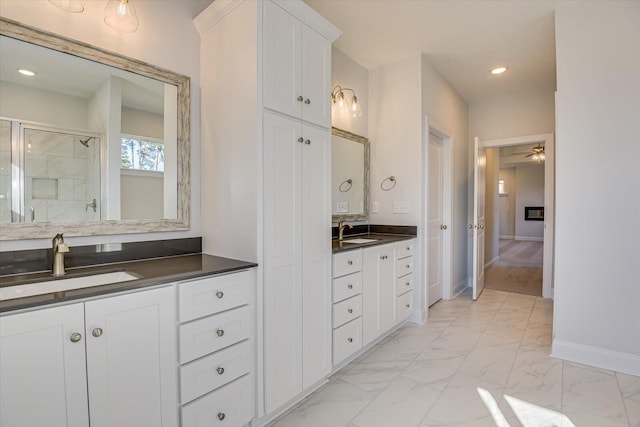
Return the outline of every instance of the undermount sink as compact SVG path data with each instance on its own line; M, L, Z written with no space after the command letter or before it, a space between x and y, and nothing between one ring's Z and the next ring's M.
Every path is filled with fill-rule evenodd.
M341 241L344 243L357 244L361 244L374 242L378 240L379 239L354 238L350 239Z
M140 277L124 271L117 272L113 272L69 278L10 286L0 288L0 301L58 292L91 287L136 280Z

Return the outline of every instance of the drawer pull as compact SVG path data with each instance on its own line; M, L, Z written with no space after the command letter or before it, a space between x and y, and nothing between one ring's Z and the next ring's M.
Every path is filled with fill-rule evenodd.
M406 286L410 286L410 282L406 282Z
M406 268L410 268L411 267L408 263L406 266Z
M74 343L78 342L81 340L82 336L80 333L72 333L70 336L70 341Z
M216 370L219 375L220 375L224 374L225 370L223 367L218 367Z
M407 308L410 308L410 304L405 304L406 309Z
M353 286L350 282L347 286L348 289L353 289Z
M216 297L219 299L223 298L224 294L222 291L217 291L216 293Z
M222 329L218 329L216 332L216 333L218 337L222 337L224 334L224 330Z
M310 98L309 100L308 98L304 100L304 104L309 105L311 101L310 102Z
M94 328L92 331L92 335L97 338L101 336L102 336L103 332L104 331L100 328Z
M352 314L353 313L353 309L349 308L347 309L349 310L347 310L349 314Z
M353 338L349 338L346 340L350 343L354 342L353 341Z
M219 412L217 415L217 416L220 421L224 420L226 416L223 412Z
M301 96L299 96L295 99L299 102L303 102L303 99L305 99Z
M380 257L383 261L384 260L388 259L388 256L386 255L384 255Z
M353 261L352 260L348 260L347 263L349 265L353 265Z
M406 247L406 250L409 251L410 249L410 247Z

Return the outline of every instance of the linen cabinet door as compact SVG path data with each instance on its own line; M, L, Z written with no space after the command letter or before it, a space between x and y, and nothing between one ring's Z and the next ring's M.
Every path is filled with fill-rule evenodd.
M0 426L11 426L85 427L89 425L87 399L87 389L85 360L84 312L83 303L0 317Z
M303 96L302 115L303 119L327 128L331 127L331 97L326 95L331 93L331 43L324 37L305 25L302 25L302 47L301 52L302 62L301 66L302 72L302 92Z
M332 355L331 294L331 143L330 132L310 126L303 126L304 143L302 145L302 264L303 347L302 351L303 369L303 388L307 388L322 378L330 372Z
M301 233L302 229L301 212L301 153L303 142L298 140L301 136L301 126L298 122L270 113L264 113L264 169L264 312L264 348L265 404L267 413L273 411L302 391L302 277L301 264L302 260Z
M87 365L90 415L92 427L117 427L126 426L171 427L176 426L178 421L177 407L176 312L173 286L92 301L85 303L85 322L87 341Z
M295 117L300 118L304 99L302 93L301 74L301 43L301 22L283 9L269 1L263 1L263 10L263 103L265 107Z

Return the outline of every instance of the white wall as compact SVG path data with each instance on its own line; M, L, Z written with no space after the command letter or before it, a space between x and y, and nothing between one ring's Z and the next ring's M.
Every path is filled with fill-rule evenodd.
M637 47L640 36L640 2L592 2L565 5L556 11L556 38L558 93L557 97L556 260L553 355L559 357L640 376L640 289L638 276L640 229L637 224L640 213L640 145L638 141L638 124L640 120L640 52Z
M502 238L509 238L513 239L515 236L515 209L516 175L514 166L509 168L501 168L499 172L499 179L504 179L506 195L499 196L499 224L499 236Z
M518 166L516 169L515 212L515 238L518 240L526 240L530 239L543 241L544 236L544 225L543 221L525 221L524 216L525 206L544 206L544 163L527 166Z
M486 151L486 173L485 177L486 181L485 202L485 265L489 264L499 256L499 232L500 224L499 207L498 184L500 168L500 152L499 148L488 148Z
M145 173L143 172L123 170L121 173L121 182L122 186L121 195L121 219L125 220L130 219L160 219L164 217L163 192L164 181L162 173Z
M85 12L76 14L63 11L45 0L24 1L20 0L2 0L0 14L4 17L100 47L104 49L131 57L189 76L191 81L191 230L184 232L152 233L68 238L69 246L103 243L191 237L201 236L200 205L200 45L199 37L192 21L193 17L190 2L162 2L161 8L155 0L136 0L135 5L140 22L138 30L134 33L120 33L106 26L103 22L102 13L106 2L90 1L85 4ZM50 247L50 236L42 239L2 242L0 246L1 251Z
M122 133L137 136L141 136L163 140L164 131L164 121L162 115L141 110L124 107L123 106L121 114L121 129Z
M337 84L344 88L350 88L354 90L363 113L361 117L355 118L346 111L342 112L334 108L332 110L332 126L366 137L368 136L369 110L369 71L339 50L334 47L332 49L332 80L331 84L332 90ZM344 91L345 99L350 100L353 94L349 91Z

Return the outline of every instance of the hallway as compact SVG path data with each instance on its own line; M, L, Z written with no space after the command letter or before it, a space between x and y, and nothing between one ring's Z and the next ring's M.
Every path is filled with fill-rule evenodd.
M500 259L485 271L485 288L542 297L543 251L543 242L533 241L500 240L499 249Z
M410 324L400 329L334 375L328 383L275 423L272 427L372 427L507 426L616 427L640 425L640 378L550 358L553 301L537 297L486 289L477 301L473 302L468 291L455 299L438 303L430 310L428 324L421 326Z

